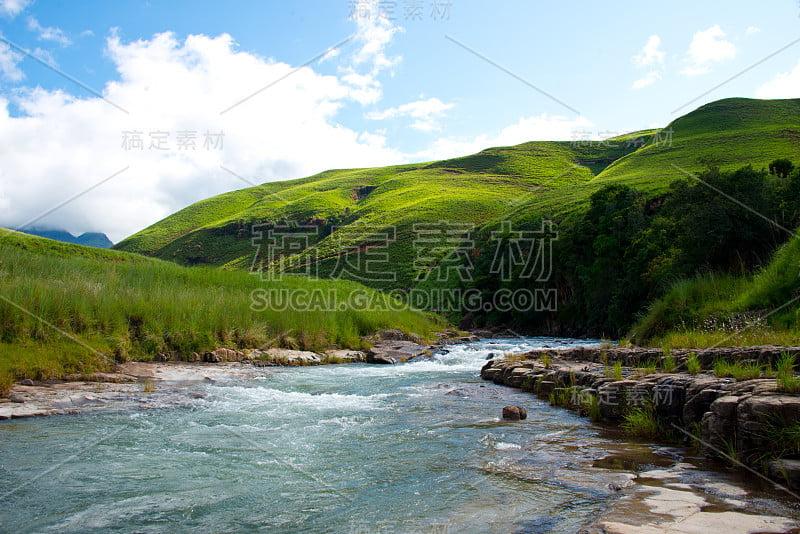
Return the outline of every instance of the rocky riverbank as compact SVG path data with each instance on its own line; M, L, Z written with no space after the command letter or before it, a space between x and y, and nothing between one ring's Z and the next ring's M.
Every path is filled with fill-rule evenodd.
M800 490L800 450L794 432L800 429L800 395L780 391L776 379L760 378L737 381L733 378L716 376L709 370L718 359L761 365L773 365L781 353L800 354L800 347L766 347L722 348L693 351L702 368L694 376L684 371L691 351L672 351L669 356L677 366L671 373L649 373L642 368L655 364L663 368L665 357L661 350L614 348L584 348L538 351L515 356L513 360L498 358L488 361L481 371L482 378L500 384L523 389L561 406L579 410L597 420L612 424L631 424L630 416L634 411L657 425L664 435L698 444L708 457L732 459L756 471L767 474L793 490ZM613 371L612 364L620 362Z

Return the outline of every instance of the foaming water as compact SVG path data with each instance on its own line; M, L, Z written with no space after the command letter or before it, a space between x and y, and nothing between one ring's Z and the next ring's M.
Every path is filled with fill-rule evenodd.
M484 341L449 347L429 360L394 366L357 364L265 370L266 375L250 380L186 385L205 394L196 407L110 413L106 412L5 422L0 425L0 532L340 532L349 533L398 532L574 532L603 512L616 496L607 486L627 480L625 472L592 465L620 446L577 415L540 402L530 395L479 380L479 370L489 356L597 342L549 338L522 338ZM528 406L527 421L505 422L499 416L506 403Z

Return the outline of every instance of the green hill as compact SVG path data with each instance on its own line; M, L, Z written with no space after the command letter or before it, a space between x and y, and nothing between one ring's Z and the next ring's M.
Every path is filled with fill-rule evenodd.
M390 311L394 302L388 297L351 281L315 280L293 276L267 281L248 273L211 268L189 268L144 256L59 242L3 229L0 243L0 393L13 378L56 379L67 373L85 373L107 368L113 361L150 360L159 352L198 353L218 347L255 348L265 345L318 350L332 347L363 348L362 337L390 327L429 338L437 322L416 311ZM330 300L301 310L290 304L261 306L260 294L275 295L281 293L324 295ZM372 304L367 310L352 299L355 294Z
M624 144L634 135L649 134L645 145L610 164L591 181L564 189L558 188L527 197L526 201L507 214L503 214L503 218L522 223L532 215L544 214L561 215L568 214L585 205L591 195L605 186L616 184L632 186L650 195L662 194L673 180L687 177L680 169L693 173L698 172L710 164L725 170L732 170L751 163L754 168L766 168L769 162L800 153L800 99L766 100L731 98L707 104L675 120L661 130L632 134L609 140L608 144Z
M442 161L379 168L331 170L304 179L270 183L224 194L193 204L115 245L116 249L144 254L186 265L200 264L247 269L253 264L256 249L251 241L252 224L271 223L284 230L289 223L311 227L302 250L281 251L292 259L284 260L281 268L306 270L313 263L314 272L324 277L334 274L343 254L378 243L379 228L394 227L396 233L388 242L389 259L381 269L394 272L394 281L362 280L369 285L383 288L412 286L425 266L413 266L413 224L445 221L480 226L507 219L523 226L545 214L559 218L586 205L591 194L610 184L627 184L649 194L663 193L671 181L685 176L676 166L694 173L711 161L725 169L751 164L758 168L777 158L797 153L800 143L800 100L757 100L736 98L711 103L675 120L664 129L638 132L600 142L531 142L511 147L490 148L474 155Z
M446 220L455 223L479 224L508 211L523 195L535 195L551 189L563 189L591 181L602 168L635 149L635 145L610 148L604 146L574 147L568 142L533 142L513 147L492 148L471 156L423 164L364 169L331 170L304 179L268 184L221 195L192 205L119 243L115 249L145 254L187 265L202 264L246 269L252 266L255 252L250 231L253 224L269 223L279 226L290 223L311 227L310 249L302 251L293 261L299 264L310 260L318 265L320 275L330 274L341 253L374 242L378 229L391 227L395 229L388 245L391 262L385 262L396 275L394 283L371 283L378 287L409 287L417 276L410 264L415 224Z

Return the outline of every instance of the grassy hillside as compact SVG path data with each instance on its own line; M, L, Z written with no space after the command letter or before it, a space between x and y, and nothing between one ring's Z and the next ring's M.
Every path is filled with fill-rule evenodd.
M130 359L149 360L159 352L199 352L219 347L255 348L265 344L315 350L331 347L358 348L363 345L361 337L382 329L396 328L428 337L437 326L433 320L415 311L391 311L391 299L350 281L315 281L289 275L278 281L266 281L244 272L207 268L190 268L137 255L57 242L11 231L0 240L0 387L14 378L54 379L71 372L87 372L107 368L110 362ZM262 310L263 298L252 299L253 291L281 291L324 295L337 304L334 310L301 311L271 305ZM358 294L363 301L352 300Z
M299 180L274 183L227 193L192 205L117 244L116 249L144 254L187 265L200 264L246 269L252 266L256 250L251 241L251 225L272 222L280 229L290 222L314 227L306 248L282 252L291 257L281 267L305 272L307 263L314 264L314 272L323 277L334 275L343 255L380 243L378 228L394 227L396 232L388 242L389 262L373 263L373 269L393 271L393 281L370 280L362 266L356 269L363 282L378 288L412 287L425 267L414 267L413 224L444 220L491 228L501 220L511 220L518 226L530 225L546 215L558 219L585 208L591 195L609 184L626 184L648 195L663 194L671 181L685 176L673 164L695 173L711 162L725 170L751 164L758 169L774 159L796 153L800 147L800 100L757 100L736 98L710 103L676 120L663 129L636 132L601 142L532 142L510 147L491 148L474 155L442 161L380 168L332 170Z
M116 249L141 253L184 264L204 264L249 269L255 254L250 230L253 224L293 222L316 227L310 242L311 248L294 259L297 264L309 261L320 264L320 276L329 275L342 252L373 242L378 228L394 227L396 233L388 245L391 261L377 267L394 271L398 277L391 283L371 282L378 287L410 287L417 273L408 266L413 263L411 245L414 238L413 224L444 220L478 225L508 211L523 197L554 189L563 189L589 182L609 164L637 148L635 144L608 147L595 143L590 146L575 147L569 142L534 142L512 147L492 148L471 156L422 164L365 169L332 170L304 179L269 184L224 194L190 206L119 243ZM351 227L343 232L333 228Z
M666 295L652 304L645 315L632 329L631 336L634 341L655 346L702 347L721 345L800 344L800 306L798 302L798 267L800 263L800 236L795 236L777 251L771 262L752 276L706 274L674 284Z
M646 143L638 149L610 164L591 181L573 185L566 189L556 188L527 197L525 202L509 212L503 214L502 218L522 223L541 214L560 216L572 213L586 205L591 195L606 186L613 184L629 185L650 196L663 193L672 181L686 176L678 167L694 174L711 164L729 171L751 163L755 169L764 168L775 159L789 157L800 152L800 99L766 100L731 98L707 104L674 121L661 130L633 134L609 140L611 144L623 145L630 141L631 135L647 134Z

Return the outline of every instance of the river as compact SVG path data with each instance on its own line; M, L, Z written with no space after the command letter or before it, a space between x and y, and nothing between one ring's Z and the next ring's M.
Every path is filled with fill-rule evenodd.
M523 352L534 348L591 345L595 342L548 338L487 340L454 347L430 360L394 366L355 364L292 368L265 368L253 379L182 385L198 395L190 406L143 410L98 410L80 414L0 422L0 532L335 532L339 533L576 532L613 508L636 471L667 468L681 462L720 487L743 482L733 475L714 474L679 450L631 442L568 411L540 402L531 395L482 381L478 374L489 353ZM792 505L755 486L747 504L757 503L761 513L795 514ZM504 404L525 404L529 415L526 421L510 422L498 418Z

